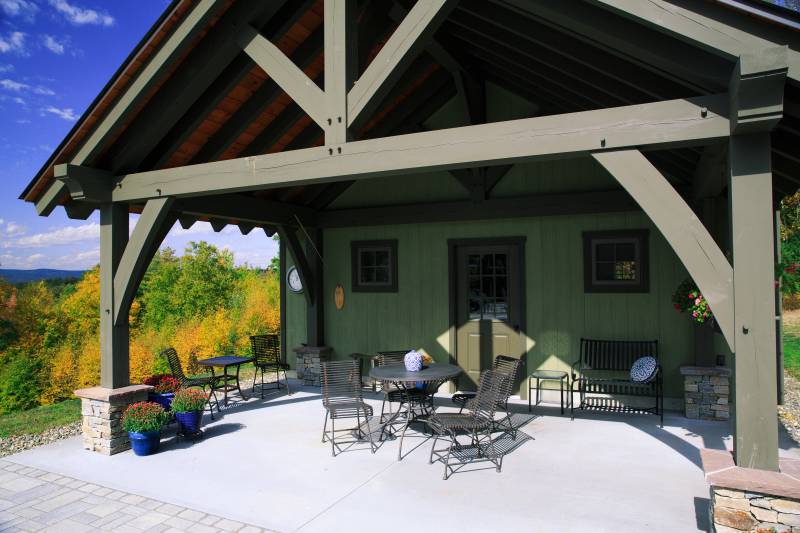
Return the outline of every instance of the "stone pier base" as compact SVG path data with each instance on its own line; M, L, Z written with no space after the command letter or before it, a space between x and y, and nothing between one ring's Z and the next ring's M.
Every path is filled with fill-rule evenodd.
M719 420L730 420L730 384L731 370L724 367L683 366L679 369L684 378L685 417L692 419Z
M130 404L147 400L148 392L153 387L144 385L133 385L116 389L111 389L100 387L94 387L75 391L75 395L82 400L82 430L85 449L107 455L112 455L129 449L130 445L127 433L122 428L122 414Z
M735 466L732 453L721 450L701 450L701 457L706 480L710 488L709 520L711 533L749 533L762 530L783 533L800 532L800 482L797 477L800 472L800 459L780 458L780 471L774 472Z
M297 378L303 380L305 386L321 387L321 369L320 362L330 360L331 348L327 346L302 346L292 349L297 354L296 365Z

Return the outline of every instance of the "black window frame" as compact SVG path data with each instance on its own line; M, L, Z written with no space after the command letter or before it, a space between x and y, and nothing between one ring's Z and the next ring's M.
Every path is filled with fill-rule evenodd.
M649 293L649 229L634 229L627 230L593 231L583 232L584 289L584 293ZM596 279L596 262L595 253L597 244L621 244L630 242L634 244L634 255L636 263L637 278L634 282L624 280L614 281L600 281Z
M385 293L398 292L398 262L397 258L398 242L395 238L385 240L369 240L351 241L351 261L352 283L351 291L355 292L364 292ZM360 270L361 252L369 249L378 250L386 249L389 253L388 263L389 273L389 281L386 283L365 283L361 281Z

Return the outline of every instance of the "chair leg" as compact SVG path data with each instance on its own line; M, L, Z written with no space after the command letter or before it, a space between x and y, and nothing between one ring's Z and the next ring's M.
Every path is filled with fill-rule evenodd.
M377 445L375 444L369 421L369 417L367 413L365 413L365 420L368 434L370 442L371 452L373 454L375 454L377 450Z
M290 396L292 394L290 388L287 374L285 368L284 370L284 378L286 383L287 395L289 395Z
M439 437L438 433L436 433L435 437L434 435L434 440L432 445L430 454L429 459L429 464L433 464L434 460L433 459L435 448L437 442Z
M443 480L447 480L449 476L449 460L453 447L457 445L456 437L454 433L450 432L451 443L448 448L444 461L444 471Z
M326 411L324 423L322 435L322 443L326 442L327 433L326 432L327 428L327 424L329 416L329 414L327 410Z
M335 457L336 455L335 433L335 418L331 416L331 421L332 429L330 437L331 444L332 456Z

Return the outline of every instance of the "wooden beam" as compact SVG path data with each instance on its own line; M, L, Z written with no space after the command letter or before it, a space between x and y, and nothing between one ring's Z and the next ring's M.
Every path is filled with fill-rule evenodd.
M315 226L314 211L307 207L284 203L275 202L240 194L232 194L201 197L183 198L176 203L172 209L183 215L205 218L251 223L260 226L277 224L291 226L296 226L299 219L304 226Z
M86 220L98 207L98 205L93 203L79 202L72 201L74 202L65 203L64 208L69 219Z
M252 95L208 140L191 160L190 164L201 163L216 160L227 150L252 123L255 118L260 116L284 91L271 79L267 79L262 84ZM302 69L306 68L323 50L323 32L319 28L302 43L298 47L292 55L292 60ZM266 128L269 130L278 125L273 122ZM297 105L292 103L301 114L302 110ZM259 142L259 147L267 144Z
M687 204L652 163L637 150L625 150L597 153L592 155L625 189L637 202L661 232L698 286L711 307L718 323L729 345L733 347L733 271L727 259L705 227Z
M59 164L54 167L54 177L65 184L72 200L85 201L103 203L111 201L111 188L113 184L113 174L107 171L88 167L70 164Z
M177 219L177 214L169 214L174 198L166 197L148 200L136 224L119 262L119 266L114 273L114 284L113 318L115 326L127 324L129 310L136 292L150 261L169 230Z
M730 71L730 64L723 57L716 61L714 55L706 54L698 47L662 34L627 18L612 14L599 7L583 2L530 2L525 0L491 0L495 3L513 8L521 15L533 15L553 26L569 30L571 34L594 46L599 44L609 51L621 57L635 60L638 65L699 92L718 91L726 87Z
M346 143L340 152L319 147L121 176L117 178L113 196L114 201L134 201L166 195L181 196L264 189L282 186L329 182L427 171L484 166L563 157L574 157L599 151L634 147L659 148L706 144L728 136L730 129L727 113L728 95L710 96L508 121Z
M172 156L210 115L235 87L239 85L252 68L252 62L246 54L240 53L192 106L184 114L141 164L142 168L163 168ZM251 24L255 27L260 28L268 38L276 40L284 37L297 22L304 16L315 0L305 0L289 2L284 0L270 4L267 10L262 12ZM280 92L275 83L268 80L261 86L270 85ZM252 112L249 116L250 120L255 116ZM201 160L202 162L216 158ZM252 97L245 104L250 103ZM236 114L242 110L241 106ZM301 47L308 42L304 41Z
M239 45L320 127L324 128L327 122L324 92L278 48L255 29L250 26L243 27L237 38Z
M425 45L427 37L433 34L457 3L453 0L430 0L423 2L417 2L361 76L347 95L348 115L348 126L352 126L362 115L367 116L373 111L419 50Z
M227 6L214 0L198 0L191 11L158 49L155 54L139 72L120 97L116 99L110 109L72 158L71 163L81 165L94 158L111 138L111 133L119 128L153 87L185 53L192 44L199 33L207 28L207 23Z
M737 466L770 470L778 470L778 433L776 411L776 346L773 247L772 188L769 132L732 136L730 143L730 181L729 185L730 213L734 270L735 327L734 388L734 453Z
M325 128L325 145L337 145L348 141L348 92L357 75L357 40L355 18L356 0L324 0L324 49L325 103L327 112Z
M525 217L638 211L639 207L625 191L592 191L570 193L550 194L522 197L489 199L480 202L466 201L427 203L360 208L351 208L322 211L317 214L318 227L326 228L463 221L499 219Z
M283 226L278 226L278 232L280 237L281 243L285 243L293 258L298 272L301 278L307 305L311 305L314 301L314 291L315 287L314 282L314 276L306 252L301 245L296 233L296 229Z
M126 205L106 203L100 207L100 359L100 386L111 389L123 387L129 385L129 327L127 317L118 323L114 320L115 304L119 297L114 281L128 241L129 213Z
M63 199L69 195L66 185L61 181L55 179L48 187L44 194L36 201L35 206L38 215L43 216L49 216L55 208L61 203Z
M718 17L713 17L713 11L703 6L692 3L690 8L683 7L680 2L664 0L651 0L644 2L637 0L592 0L592 2L606 9L642 23L670 36L711 52L732 61L736 61L740 56L756 50L787 44L781 40L769 40L735 26ZM800 82L800 50L790 50L787 63L789 78ZM799 43L795 36L795 46Z

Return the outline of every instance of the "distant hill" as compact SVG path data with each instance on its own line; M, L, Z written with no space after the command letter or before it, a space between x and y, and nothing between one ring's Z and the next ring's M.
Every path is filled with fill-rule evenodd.
M12 269L0 269L0 277L5 278L8 282L13 284L50 279L77 279L83 276L85 271L75 270L39 269L26 270Z

